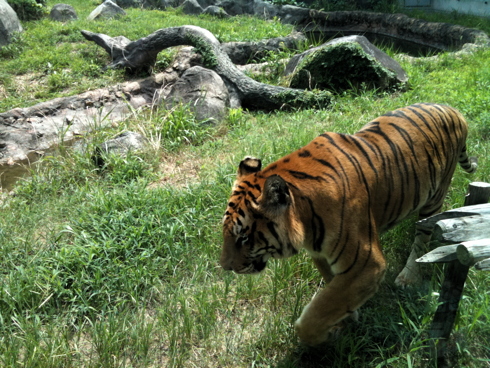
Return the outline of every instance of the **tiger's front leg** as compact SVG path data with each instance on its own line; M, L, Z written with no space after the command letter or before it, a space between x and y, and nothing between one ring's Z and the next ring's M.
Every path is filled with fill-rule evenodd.
M358 308L362 306L378 289L380 283L384 276L386 266L385 261L379 250L373 251L372 257L366 263L357 261L357 265L344 274L339 274L334 277L328 285L314 296L312 300L304 309L301 315L295 323L295 329L301 341L306 344L312 346L320 344L328 339L333 328L340 322L347 317L355 315Z

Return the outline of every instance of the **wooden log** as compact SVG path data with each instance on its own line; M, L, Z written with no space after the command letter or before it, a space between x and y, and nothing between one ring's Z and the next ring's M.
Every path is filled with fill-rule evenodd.
M439 299L440 303L434 316L430 331L430 336L432 343L432 351L436 357L438 367L449 367L445 359L447 342L453 327L465 281L469 270L468 266L463 264L458 260L454 260L446 265L444 278ZM431 230L438 221L445 219L458 217L452 215L459 212L461 217L461 212L468 211L470 214L464 216L482 215L490 210L488 203L490 196L490 185L486 183L471 183L469 187L469 193L465 200L465 207L459 209L453 210L449 217L444 217L444 214L438 218L430 220L426 222ZM479 203L486 203L480 206ZM481 262L488 262L486 260Z
M424 255L415 261L419 263L448 263L458 259L463 264L469 266L473 266L475 263L490 257L490 238L482 239L473 241L463 242L456 244L441 246Z
M469 267L462 264L457 260L455 260L446 265L444 278L439 299L440 304L434 316L429 334L432 342L432 351L438 362L438 366L445 366L445 356L447 340L449 338L457 313L459 302L464 286L465 281L468 273Z
M461 263L465 265L470 267L474 265L479 261L483 260L490 257L490 239L490 238L473 241L464 242L458 245L456 251L458 259Z
M485 204L470 205L446 211L427 218L421 220L417 222L417 226L428 231L432 231L434 227L437 222L442 220L462 217L471 216L479 216L490 215L490 203L483 203Z
M439 220L434 226L431 240L436 241L442 244L452 244L475 240L490 238L490 214L483 214L481 215L468 216Z
M458 259L456 251L458 244L453 245L441 246L424 255L416 260L416 262L423 263L447 263Z
M475 266L475 267L477 270L490 271L490 259L486 259L476 263Z
M468 193L465 198L465 202L464 205L466 206L474 204L488 203L490 199L490 183L480 182L473 182L469 184Z

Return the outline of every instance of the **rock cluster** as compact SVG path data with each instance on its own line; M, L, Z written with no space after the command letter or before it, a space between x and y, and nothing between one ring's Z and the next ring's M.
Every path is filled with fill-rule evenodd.
M0 114L0 172L18 170L19 165L33 162L61 140L68 141L89 133L94 125L115 124L130 114L128 103L132 109L163 104L169 109L178 104L188 104L199 121L215 123L226 117L228 107L253 107L253 97L260 102L260 96L246 97L241 89L233 88L233 80L216 70L205 69L201 56L188 47L182 48L169 70L147 79L126 83L116 87L87 92L80 95L57 99L26 108L17 108ZM410 40L442 50L453 49L469 50L489 43L487 35L480 31L452 25L425 22L409 18L404 15L361 12L324 12L288 5L275 5L259 0L106 0L87 17L93 20L126 16L125 7L155 8L181 7L184 13L193 14L207 13L219 17L247 14L267 18L276 17L286 23L295 24L298 31L288 37L249 43L239 42L219 45L231 64L244 64L258 60L267 53L285 48L294 49L306 39L305 33L318 31L349 35L354 33L386 35ZM289 59L285 74L289 79L291 87L305 89L313 88L340 91L344 85L355 86L368 85L379 90L398 88L407 82L407 76L399 64L373 45L362 35L339 38ZM18 18L5 0L0 0L0 47L10 42L16 33L23 31ZM144 146L145 140L126 134L100 147L102 153L114 148L116 152L127 152L127 140ZM50 20L67 22L79 18L71 5L57 4L51 9ZM132 42L122 36L111 38L112 45L123 48ZM264 69L263 65L252 68L247 65L233 72L239 79L243 69ZM346 59L350 60L355 69L345 70ZM9 174L0 176L3 185ZM257 109L267 107L258 103ZM108 45L107 52L115 48Z

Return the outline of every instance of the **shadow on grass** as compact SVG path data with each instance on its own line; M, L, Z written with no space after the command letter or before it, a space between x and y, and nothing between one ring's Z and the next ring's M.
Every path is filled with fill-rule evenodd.
M327 367L332 368L377 367L406 367L408 362L417 362L414 367L422 363L426 365L429 359L427 335L427 329L430 325L432 306L426 300L428 294L427 285L417 288L401 290L392 288L385 284L377 295L363 306L360 312L359 322L349 321L338 337L334 341L330 341L315 347L308 347L297 342L275 368L310 368Z

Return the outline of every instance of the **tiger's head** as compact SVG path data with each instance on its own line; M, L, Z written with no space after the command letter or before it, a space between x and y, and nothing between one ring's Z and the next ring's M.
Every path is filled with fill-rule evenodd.
M293 196L287 182L281 176L274 174L267 176L261 171L261 160L251 157L246 157L239 165L237 176L223 220L223 234L224 242L220 262L224 270L232 270L237 273L246 274L257 273L263 270L269 258L285 258L297 253L297 249L302 243L304 235L303 227L296 215Z

